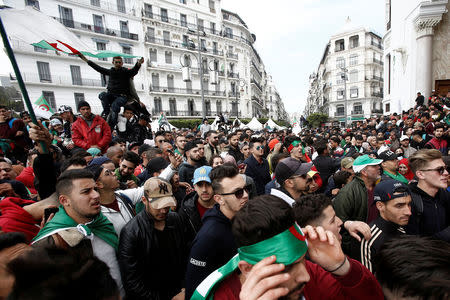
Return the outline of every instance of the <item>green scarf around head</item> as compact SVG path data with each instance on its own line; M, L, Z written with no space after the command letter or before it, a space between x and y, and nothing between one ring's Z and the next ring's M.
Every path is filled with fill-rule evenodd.
M384 174L390 177L391 178L406 184L408 184L408 180L401 174L397 172L397 173L398 174L394 175L388 172L384 171L383 170L383 174Z
M93 221L85 224L79 224L72 219L66 212L63 206L60 206L58 211L55 215L39 232L36 237L32 240L32 244L57 232L66 229L75 228L85 236L88 237L93 234L106 242L116 250L118 249L118 237L112 223L101 213L95 217Z

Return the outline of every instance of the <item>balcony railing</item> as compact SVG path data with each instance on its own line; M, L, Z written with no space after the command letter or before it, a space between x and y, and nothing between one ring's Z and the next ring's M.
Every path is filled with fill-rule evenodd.
M173 111L167 110L158 110L153 108L152 110L152 114L155 115L159 115L163 113L168 117L173 117L184 116L186 117L193 116L197 117L202 115L202 111L194 110L171 110ZM219 111L207 110L205 114L209 117L213 117L221 113L223 113L223 111ZM242 115L239 113L237 114L231 114L231 116L236 116L236 115L240 117Z
M374 80L383 81L385 80L381 77L379 76L375 76L375 74L372 78Z
M376 43L373 41L371 41L371 45L376 47L380 49L383 49L382 45L378 43Z
M381 109L372 109L371 112L375 114L375 113L378 114L383 114L383 110Z
M240 99L240 93L235 91L228 91L228 97L236 99Z
M262 104L262 103L261 99L255 96L252 96L251 98L252 100L257 102L258 104Z
M251 81L252 85L253 83L262 93L262 88L260 84L255 80L252 78Z
M383 62L381 60L374 58L373 57L373 62L376 63L377 63L381 65L383 65Z
M262 78L262 72L260 71L252 59L251 63L253 64L251 64L254 68L261 78Z
M131 10L127 11L126 12L126 7L121 6L114 3L116 1L92 0L71 0L71 2L73 2L100 8L114 12L118 12L135 15Z
M177 48L185 48L189 50L195 50L197 46L193 43L185 43L166 39L156 38L155 37L146 35L145 38L145 42L155 44L167 46ZM224 51L211 48L203 47L200 49L204 52L214 55L223 56L223 52Z
M101 26L96 26L89 24L77 22L70 19L63 19L55 17L53 18L55 19L67 27L75 29L80 30L96 33L105 34L111 36L115 36L124 38L138 41L138 34L117 30L111 29Z
M238 79L239 77L239 73L229 72L227 72L227 76L230 78L234 78Z
M230 52L227 52L226 54L227 58L230 58L238 60L236 59L238 59L238 55Z
M194 89L178 88L170 87L154 86L150 86L150 92L170 93L179 94L201 95L201 90L199 89ZM204 95L209 96L214 96L223 97L227 96L225 91L221 91L203 90L204 91Z
M363 111L362 110L358 110L356 111L352 111L351 114L354 115L362 115L363 113Z
M344 117L344 112L335 112L334 115L336 117Z
M372 91L371 96L376 97L383 98L383 93L381 92L373 92Z

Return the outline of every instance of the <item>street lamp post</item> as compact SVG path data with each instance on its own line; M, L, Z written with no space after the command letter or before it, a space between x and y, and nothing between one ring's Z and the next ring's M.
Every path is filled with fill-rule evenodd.
M340 68L343 73L342 75L341 73L341 79L345 80L344 81L344 106L345 122L345 126L347 129L348 125L348 116L347 99L346 85L348 69L344 67L340 67Z
M241 78L237 81L237 85L235 87L235 92L236 102L238 102L238 93L240 93L240 91L244 91L243 87L248 85L247 84L243 78ZM239 113L239 111L236 112L236 117L238 117ZM239 88L240 86L240 90Z

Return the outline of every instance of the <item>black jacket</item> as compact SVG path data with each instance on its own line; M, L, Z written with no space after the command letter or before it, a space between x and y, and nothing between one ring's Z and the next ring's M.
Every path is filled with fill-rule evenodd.
M141 142L145 140L146 139L152 139L153 137L151 130L148 127L142 126L136 122L136 123L132 125L131 132L132 135L131 140L129 136L127 140Z
M416 182L408 185L410 186L414 204L414 196L422 198L423 208L423 212L420 214L415 204L412 205L412 214L410 218L409 223L405 229L408 234L418 234L424 236L431 236L445 241L450 242L450 192L440 188L438 192L434 198L429 195L418 187Z
M186 182L193 186L192 182L193 176L195 169L199 167L200 166L193 166L191 165L186 162L183 162L179 168L179 181L182 182Z
M200 215L197 208L197 202L199 197L197 192L193 191L185 197L182 203L181 207L179 211L180 216L182 216L186 226L189 230L188 235L188 240L192 241L200 229L202 223Z
M236 163L240 161L244 160L244 156L241 151L240 152L239 146L235 148L233 146L229 145L227 150L228 154L234 157L236 162Z
M154 229L154 223L152 217L144 210L129 222L121 231L119 243L118 258L123 284L126 294L126 299L148 299L161 300L170 299L181 291L183 284L183 275L185 271L187 252L187 245L185 237L184 226L180 217L175 213L169 213L166 222L166 226L162 232Z
M90 66L101 74L109 76L107 87L108 91L114 94L119 94L130 95L130 78L134 77L138 72L140 68L140 64L136 63L132 69L128 69L123 67L117 70L113 67L109 69L104 68L89 60L88 65Z
M231 230L231 221L220 211L218 203L215 206L206 212L202 220L203 224L194 241L191 250L187 267L185 281L186 279L185 290L185 299L190 299L197 286L212 272L226 263L237 253L237 248Z
M245 174L253 179L256 186L256 190L258 195L263 195L265 192L265 185L271 181L269 165L266 159L262 158L262 165L257 161L253 155L252 155L244 161L247 166Z
M333 157L327 156L321 156L319 155L313 162L314 165L317 169L322 180L323 184L320 190L321 191L323 192L326 188L326 187L325 183L328 182L329 177L332 175L339 169L340 165L340 160L336 159L331 158Z

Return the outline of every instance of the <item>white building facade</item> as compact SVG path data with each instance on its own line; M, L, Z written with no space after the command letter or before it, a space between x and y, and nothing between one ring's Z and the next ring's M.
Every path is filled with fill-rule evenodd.
M427 99L434 90L444 97L450 89L450 66L449 62L450 40L450 17L448 12L449 6L448 0L435 1L431 0L421 1L400 0L396 1L386 0L386 33L383 38L385 67L384 72L384 93L383 106L385 111L391 113L395 112L399 113L414 106L417 92L421 92Z
M165 113L169 118L198 117L202 115L204 98L206 116L211 117L223 113L233 117L265 117L268 111L264 92L267 84L265 67L253 44L256 38L237 14L222 9L219 0L138 0L49 0L45 1L31 0L17 1L5 0L5 4L20 9L27 5L35 7L45 14L56 19L93 49L115 51L144 57L145 63L134 80L136 89L140 98L154 115ZM36 100L42 93L53 108L65 104L75 108L80 99L90 102L94 112L101 113L101 105L97 95L105 90L106 82L102 76L78 58L70 57L39 49L18 40L11 40L12 45L31 98ZM94 61L104 67L111 67L112 58ZM182 66L190 64L190 81L182 72ZM137 59L125 59L124 67L132 67Z
M383 87L383 56L381 38L378 34L359 26L354 26L348 18L346 24L337 34L333 35L326 46L317 70L310 77L310 86L305 111L305 115L317 112L328 114L331 121L345 122L345 115L350 122L382 113L381 106Z

